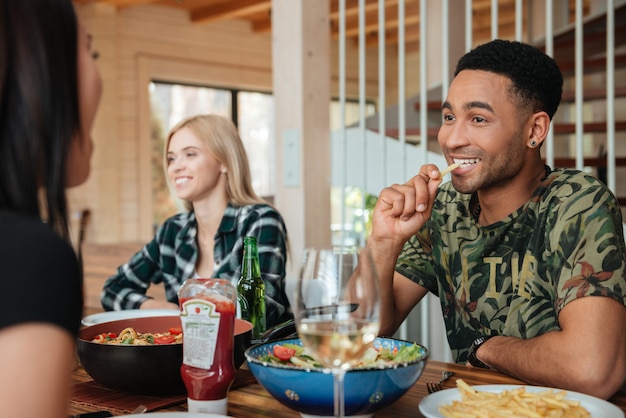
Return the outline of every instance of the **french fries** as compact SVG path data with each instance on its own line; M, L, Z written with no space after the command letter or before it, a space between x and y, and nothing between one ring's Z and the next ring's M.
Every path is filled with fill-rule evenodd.
M461 401L453 401L452 404L441 405L438 410L445 418L478 418L525 417L541 418L545 417L582 418L587 418L591 416L589 412L576 401L565 399L566 391L550 390L539 392L527 392L524 387L498 392L488 392L476 390L459 378L456 382L461 395Z
M442 178L449 173L460 166L458 163L454 163L452 164L440 172L440 178Z

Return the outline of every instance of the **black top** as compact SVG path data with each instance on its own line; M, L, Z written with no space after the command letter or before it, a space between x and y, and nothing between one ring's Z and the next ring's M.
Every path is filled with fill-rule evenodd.
M2 290L0 306L0 328L30 322L39 322L55 324L66 330L75 337L78 333L82 312L83 299L82 292L82 274L75 252L70 244L37 218L21 215L7 211L0 211L0 286Z

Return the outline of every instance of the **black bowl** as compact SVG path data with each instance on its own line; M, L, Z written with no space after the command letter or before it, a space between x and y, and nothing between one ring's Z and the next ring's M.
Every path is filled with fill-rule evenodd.
M180 373L183 355L182 344L148 345L116 345L96 343L91 341L98 334L108 332L118 333L128 327L133 327L139 332L165 332L171 327L181 327L179 316L158 316L118 320L101 323L84 328L79 333L77 344L79 360L84 369L95 381L106 387L128 393L147 395L169 395L182 394L186 392ZM245 360L244 352L250 345L252 324L243 320L235 319L234 353L234 366L238 369Z

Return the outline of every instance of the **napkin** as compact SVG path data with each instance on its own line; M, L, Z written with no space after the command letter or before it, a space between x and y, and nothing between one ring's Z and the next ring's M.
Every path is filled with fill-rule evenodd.
M92 380L92 381L75 384L73 388L73 392L70 403L84 407L102 410L106 410L118 414L129 414L140 404L145 405L149 411L152 411L163 408L184 403L188 399L186 394L163 396L157 396L129 394L107 388Z
M148 411L152 411L177 405L184 403L187 399L187 394L164 396L156 396L129 394L107 388L92 380L73 385L73 393L69 403L83 407L100 410L106 410L116 414L129 414L140 404L145 405ZM234 380L231 390L256 383L256 380L249 370L241 368L237 372L235 382Z

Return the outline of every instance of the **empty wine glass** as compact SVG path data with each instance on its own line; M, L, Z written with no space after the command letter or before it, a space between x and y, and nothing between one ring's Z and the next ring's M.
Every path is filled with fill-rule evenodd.
M345 416L343 383L345 374L361 357L374 341L379 329L379 312L380 306L379 285L375 267L368 251L345 247L335 247L327 249L305 249L295 297L294 315L299 336L305 347L313 353L321 364L332 372L334 383L334 413L337 418Z

